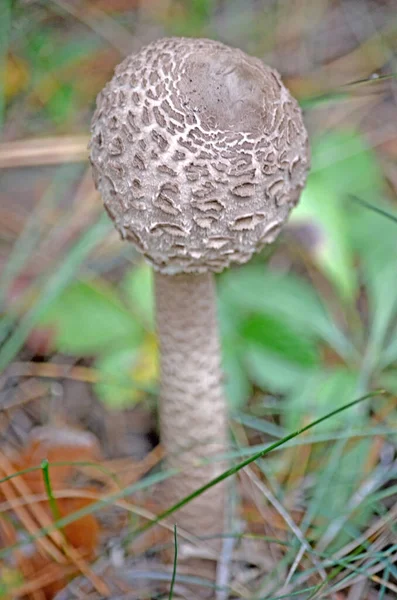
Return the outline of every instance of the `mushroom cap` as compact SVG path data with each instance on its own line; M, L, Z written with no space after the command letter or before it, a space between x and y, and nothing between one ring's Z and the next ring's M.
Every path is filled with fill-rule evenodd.
M273 242L298 199L306 178L309 162L308 140L299 106L281 81L279 74L256 58L221 43L205 39L167 38L152 43L117 66L113 78L97 97L97 109L93 117L90 153L95 182L103 198L106 209L123 239L129 239L161 273L220 271L233 262L244 263L267 243Z

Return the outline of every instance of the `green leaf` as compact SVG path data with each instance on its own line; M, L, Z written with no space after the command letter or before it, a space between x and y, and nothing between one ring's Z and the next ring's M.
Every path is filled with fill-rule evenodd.
M197 24L203 24L207 22L211 15L213 4L213 0L189 0L188 6L191 12L191 16L197 21Z
M233 412L244 406L249 397L251 390L251 386L242 358L242 348L241 339L237 333L241 323L242 315L233 310L230 304L218 294L217 298L218 302L218 318L220 330L222 355L223 359L222 363L224 374L224 386L228 403Z
M219 279L219 293L221 301L229 304L234 313L244 315L252 313L272 315L284 321L296 331L302 332L307 339L322 339L332 346L336 352L345 358L349 358L353 352L351 343L337 327L330 317L316 293L304 280L290 273L286 274L265 269L261 266L248 265L244 267L228 271Z
M320 369L313 369L301 383L291 390L286 399L287 409L283 414L283 424L287 429L300 427L308 421L315 418L328 410L337 408L345 403L350 397L354 396L357 384L358 375L346 368L341 367L330 370ZM356 424L359 416L357 408L355 412L341 413L318 427L317 432L319 433L343 427L354 418Z
M251 385L238 348L232 343L225 342L222 348L223 359L222 363L224 375L224 387L229 406L232 412L242 408L248 400L251 390Z
M354 240L356 249L360 253L363 278L366 285L370 315L370 331L367 349L367 359L371 370L380 362L384 367L397 359L397 345L394 334L395 328L394 324L397 313L397 225L392 221L379 214L358 207L355 217Z
M121 284L120 288L126 299L133 313L141 323L153 332L155 325L155 309L154 292L153 269L146 263L142 263L127 272Z
M313 258L319 267L334 284L341 294L342 298L353 299L357 285L354 264L353 253L348 229L346 205L342 195L326 185L321 177L313 175L309 179L301 197L301 201L292 214L291 222L297 225L310 224L317 230L317 241L313 244L312 251Z
M286 393L295 388L302 386L305 380L310 374L310 369L281 357L274 354L256 345L249 345L244 355L244 359L248 373L253 383L265 391L276 393Z
M304 366L310 366L318 363L318 353L315 345L312 340L306 336L304 332L297 330L292 326L276 316L269 315L263 314L248 317L241 329L241 334L246 341L251 342L266 349L275 354L279 355L292 362L298 363Z
M157 342L154 335L148 334L140 345L129 342L122 346L105 353L97 359L96 364L100 376L98 381L95 385L95 389L100 399L111 409L119 409L130 407L142 399L148 393L154 393L158 375Z
M101 356L96 362L96 367L99 371L100 379L95 385L95 390L102 402L112 409L121 409L132 405L136 402L139 392L133 384L132 377L132 370L138 356L139 348L131 345L124 348L119 348L108 354Z
M56 331L56 343L59 350L66 353L78 355L87 355L97 353L113 344L119 344L121 340L129 339L134 345L142 338L142 331L140 325L126 308L110 286L99 280L73 282L50 306L41 321L42 324L54 326Z
M64 39L64 31L61 45L58 40L54 38L54 33L52 30L51 34L56 48L49 56L50 60L51 70L57 74L59 74L60 69L71 67L72 64L78 65L83 61L89 60L93 54L101 48L100 40L94 36L91 37L85 36L78 39L78 44L75 36L71 36L71 39L67 40Z
M374 154L368 147L361 136L355 130L340 130L326 135L312 142L312 170L298 206L292 213L291 221L298 224L309 223L318 230L318 242L314 244L313 256L318 265L334 284L344 299L353 300L357 287L352 242L349 232L349 213L352 204L347 201L351 196L371 200L382 188L382 177Z
M69 119L73 112L76 93L76 89L74 83L64 83L55 89L47 104L47 109L54 123L60 125Z
M342 196L354 195L371 200L383 187L382 175L375 154L369 147L360 133L352 129L345 129L333 132L329 132L321 138L313 140L311 145L312 155L312 173L321 177L325 190L330 190Z
M196 36L200 34L210 22L211 13L213 8L213 0L189 0L182 3L180 11L176 13L172 12L171 15L172 20L167 23L169 29L172 31L173 35L184 36Z

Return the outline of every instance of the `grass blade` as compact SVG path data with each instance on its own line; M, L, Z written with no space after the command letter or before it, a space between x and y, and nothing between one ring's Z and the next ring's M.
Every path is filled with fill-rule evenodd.
M379 214L396 223L397 223L397 216L392 214L385 210L364 200L361 198L354 196L351 195L350 198L353 201L359 204L363 207Z
M41 464L41 468L43 477L44 484L47 495L50 508L52 513L53 519L55 521L59 520L61 517L57 502L53 494L49 471L49 463L48 459L44 459Z
M276 449L280 447L290 440L300 435L306 431L342 412L372 397L388 394L385 390L378 390L367 394L340 407L313 421L307 425L291 433L262 450L252 455L248 458L227 470L226 471L183 499L162 513L154 520L146 524L137 531L136 535L143 533L162 520L168 517L186 504L206 491L231 476L236 474L242 469Z
M98 244L103 238L110 228L109 222L104 216L84 234L71 250L64 261L43 286L41 296L37 302L23 317L10 337L4 344L0 352L0 372L4 369L15 356L22 347L27 336L31 330L37 323L49 305L63 290L75 274L78 269L89 254Z
M233 475L246 466L271 452L297 436L323 422L337 414L371 398L388 395L385 390L375 390L346 404L286 436L231 468L225 472L159 515L159 516L134 532L134 537L136 537L173 513L188 502L225 479ZM26 544L46 535L67 525L110 504L114 501L151 486L167 479L178 473L177 469L155 474L126 488L108 496L55 522L51 526L43 528L33 535L29 535L22 541L0 550L0 559L14 550L22 547Z
M22 231L16 240L4 266L0 274L0 306L4 303L6 297L13 280L19 275L39 244L43 238L45 225L47 222L46 214L57 207L62 196L61 192L66 185L70 186L76 181L80 173L80 169L72 172L69 165L58 169L51 183L44 193L37 206L30 216L28 216Z
M174 547L175 549L174 554L173 567L172 578L170 587L169 600L172 600L173 596L173 592L175 583L176 576L176 572L178 553L177 528L175 524L174 527Z

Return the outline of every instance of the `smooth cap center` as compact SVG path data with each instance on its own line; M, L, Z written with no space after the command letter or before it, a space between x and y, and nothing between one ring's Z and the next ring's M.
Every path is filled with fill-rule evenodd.
M224 131L229 130L256 134L262 130L264 113L263 101L265 94L264 90L263 73L254 65L250 64L242 59L238 60L235 53L226 52L210 53L198 52L187 59L183 79L178 83L178 88L182 95L183 104L199 116L201 125L208 130L217 129Z

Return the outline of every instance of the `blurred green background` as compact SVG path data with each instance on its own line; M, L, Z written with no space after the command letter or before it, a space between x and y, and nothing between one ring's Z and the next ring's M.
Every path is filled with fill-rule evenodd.
M334 552L371 525L376 517L392 510L396 502L395 467L397 371L397 206L397 14L395 0L145 0L0 0L0 118L2 133L0 148L0 266L2 403L16 403L26 382L41 382L40 402L47 406L55 383L63 389L68 379L81 382L77 394L90 395L90 406L105 422L121 409L130 415L154 413L158 371L150 269L127 244L122 244L103 213L101 202L93 188L86 149L96 96L124 55L161 36L178 35L209 37L239 47L277 68L302 106L311 141L312 169L300 203L277 242L243 267L231 269L217 277L225 377L236 457L243 456L252 446L274 440L374 388L385 388L391 395L357 407L322 424L305 438L296 440L298 454L287 448L259 466L276 496L285 502L299 491L302 528L320 551ZM78 414L75 397L63 406L63 419L97 430ZM361 598L389 598L387 585L374 588L370 580ZM2 427L3 440L11 440L10 425L15 414ZM39 423L51 418L51 411L41 409Z

